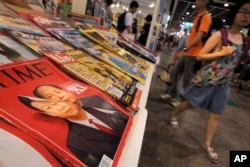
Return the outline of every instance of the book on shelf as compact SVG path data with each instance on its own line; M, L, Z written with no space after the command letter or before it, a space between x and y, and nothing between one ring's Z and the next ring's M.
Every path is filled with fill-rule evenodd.
M106 164L109 166L117 166L118 162L132 124L133 119L133 115L128 112L114 101L107 95L101 91L89 85L74 79L73 79L57 68L48 58L44 57L39 59L26 61L21 63L17 63L5 64L0 66L0 117L1 117L38 141L56 157L64 166L100 166Z
M1 149L0 154L0 158L1 166L13 166L11 167L20 166L32 166L41 167L50 166L63 167L63 165L38 141L33 138L32 137L16 127L11 125L5 121L0 119L0 147Z
M65 51L73 49L73 48L49 34L37 34L26 32L16 30L4 29L5 32L13 38L17 40L23 44L28 47L32 50L40 54L41 51Z
M36 54L32 52L23 45L15 41L7 35L2 31L0 29L0 64L5 64L14 62L30 60L40 58L38 57L42 57L38 54Z
M138 103L140 98L142 85L132 78L113 67L79 50L73 50L65 52L43 52L44 55L48 57L54 61L64 70L78 79L96 87L110 96L120 103L125 107L131 109L133 113L138 110Z
M41 29L37 26L35 25L31 22L22 18L18 17L12 17L0 14L0 18L1 22L0 23L0 27L1 29L6 28L13 30L21 30L23 31L32 33L37 34L45 34L46 32Z

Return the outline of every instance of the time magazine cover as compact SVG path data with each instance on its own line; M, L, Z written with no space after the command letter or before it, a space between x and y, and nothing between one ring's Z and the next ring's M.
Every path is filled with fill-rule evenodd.
M4 15L0 15L0 28L7 28L13 30L21 30L23 31L32 33L37 34L45 34L45 32L37 26L30 22L19 17L12 17Z
M1 147L0 156L0 166L3 167L8 167L6 166L13 167L28 166L33 167L31 166L38 167L46 167L50 166L63 167L63 165L40 143L30 136L25 133L19 129L15 127L0 119L0 149Z
M0 64L5 64L14 62L23 61L39 58L41 56L38 54L36 54L32 52L26 48L22 45L16 42L4 33L5 32L0 31Z
M37 34L26 32L15 30L4 29L5 32L13 38L17 40L31 49L36 52L40 54L41 51L65 51L73 49L73 48L66 44L58 40L54 37L48 34L40 35L42 34Z
M133 115L129 113L111 99L111 98L101 91L95 88L81 82L73 79L61 71L47 58L39 58L41 59L31 60L20 63L5 64L0 66L0 116L23 131L28 134L41 143L66 166L95 166L107 164L109 166L117 166L117 165L133 120Z
M94 86L103 91L112 97L116 100L125 105L130 107L131 109L136 110L138 109L138 98L140 98L141 92L139 88L143 86L132 78L123 73L115 68L99 60L94 58L79 50L72 50L67 52L43 52L43 54L50 58L66 71L68 72L77 78Z

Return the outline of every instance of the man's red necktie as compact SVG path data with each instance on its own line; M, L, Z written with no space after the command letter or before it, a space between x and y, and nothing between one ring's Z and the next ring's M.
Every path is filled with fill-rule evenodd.
M89 123L94 125L100 130L106 133L111 134L117 136L113 130L103 125L96 122L92 119L89 119Z

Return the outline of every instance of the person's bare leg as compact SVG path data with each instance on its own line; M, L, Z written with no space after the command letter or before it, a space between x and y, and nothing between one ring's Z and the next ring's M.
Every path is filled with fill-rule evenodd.
M185 101L181 102L181 103L175 110L170 113L171 117L176 117L181 113L187 110L192 108L191 104L187 101Z
M192 108L191 104L187 101L183 101L175 110L170 113L170 121L172 122L170 122L173 127L178 128L179 126L178 122L177 121L177 116L181 113L187 110Z
M217 129L219 121L220 115L211 113L209 113L207 117L205 128L204 140L203 141L202 146L206 149L210 148L211 147L211 143L214 135ZM214 160L218 160L218 156L214 156L213 158Z

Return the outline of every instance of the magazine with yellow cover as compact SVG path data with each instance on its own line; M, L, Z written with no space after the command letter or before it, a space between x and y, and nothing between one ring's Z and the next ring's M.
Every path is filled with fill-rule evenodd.
M72 30L54 30L53 32L57 34L63 40L75 48L83 50L92 56L93 56L98 59L105 62L110 65L118 69L122 72L134 78L144 84L146 76L148 72L152 66L152 64L148 62L141 62L135 61L137 60L132 57L128 57L124 58L120 57L112 52L111 52L102 46L96 43L81 35L78 31Z
M103 46L108 49L110 49L111 48L116 50L120 48L120 47L111 41L103 35L96 31L97 30L91 29L93 30L80 30L80 31L83 35L87 37L93 41Z
M65 52L43 52L44 55L50 58L66 71L73 75L75 77L94 86L103 91L121 103L129 107L133 103L134 97L140 85L133 79L115 68L92 57L79 50L73 50ZM137 106L132 109L138 110L138 103ZM134 107L137 104L133 104Z
M146 73L148 73L149 69L153 66L153 64L142 58L134 55L124 49L116 44L110 41L105 37L101 34L94 30L80 30L81 33L87 38L93 42L103 46L103 47L111 52L113 53L111 54L115 54L121 58L125 59L126 60L131 64L136 64L136 66L137 66Z
M134 78L140 82L144 84L147 76L147 72L141 68L136 64L129 63L129 62L110 52L101 46L99 45L95 45L91 47L85 46L84 46L89 53L97 58L118 69L130 76ZM147 66L146 68L148 68Z

